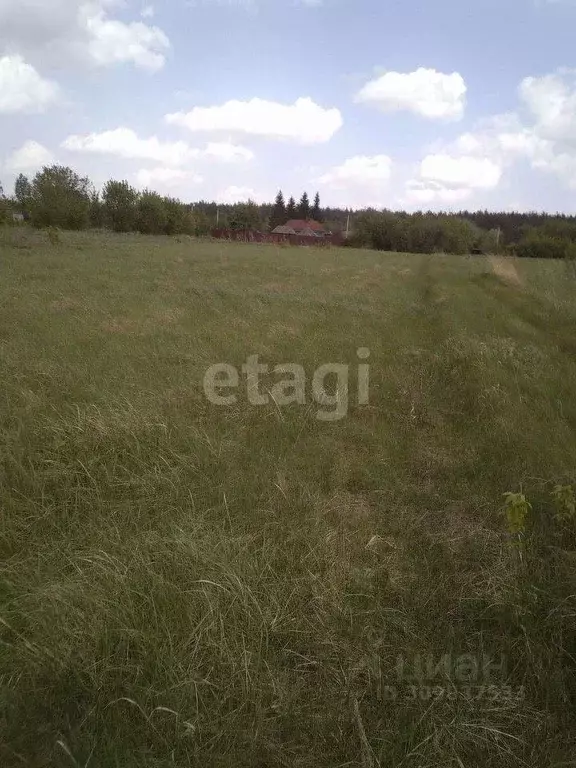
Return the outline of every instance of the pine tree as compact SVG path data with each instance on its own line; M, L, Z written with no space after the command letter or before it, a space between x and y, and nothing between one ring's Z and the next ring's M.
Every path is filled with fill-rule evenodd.
M310 203L309 198L307 192L304 192L301 199L299 204L298 213L300 218L306 221L310 218Z
M293 197L290 197L286 209L286 220L288 221L296 219L297 214L297 210L295 201Z
M322 222L322 213L320 205L320 196L318 192L317 192L314 199L314 202L311 214L312 219L318 222Z
M273 209L270 218L270 229L273 230L277 227L285 224L287 220L287 216L286 207L282 191L280 190L276 197Z

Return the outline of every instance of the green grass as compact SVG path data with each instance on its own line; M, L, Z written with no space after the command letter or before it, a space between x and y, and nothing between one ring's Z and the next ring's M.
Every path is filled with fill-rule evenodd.
M576 523L555 523L550 495L554 484L576 482L576 283L561 263L518 263L519 284L500 277L486 259L245 245L145 237L63 233L55 245L43 234L17 229L0 232L0 762L1 766L268 768L274 766L388 768L564 767L576 764ZM371 402L336 423L316 420L316 406L251 406L240 388L238 404L224 409L207 403L202 384L205 369L222 361L240 367L252 353L271 364L299 363L311 374L323 362L348 363L355 371L359 346L371 349ZM491 694L468 691L452 674L422 685L442 687L445 695L413 700L406 680L397 680L397 659L448 655L505 658ZM504 492L522 490L534 505L525 550L512 547L501 510ZM507 699L504 686L525 690L522 701Z

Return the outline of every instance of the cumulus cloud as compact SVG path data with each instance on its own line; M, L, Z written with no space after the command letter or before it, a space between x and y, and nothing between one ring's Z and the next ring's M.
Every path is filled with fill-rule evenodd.
M210 142L207 146L203 153L205 156L215 158L227 162L242 162L253 160L254 154L251 150L239 145L227 142Z
M322 184L330 184L344 187L348 184L369 184L387 182L391 176L392 160L388 155L378 155L376 156L358 156L347 159L343 164L334 168L319 179Z
M502 165L487 157L478 157L466 155L453 155L444 153L427 155L421 162L418 177L407 182L405 192L405 199L408 203L429 204L433 203L452 204L466 200L475 192L495 189L500 182L502 175Z
M420 174L422 180L435 182L452 189L466 188L471 189L491 189L497 186L502 174L502 169L498 164L488 158L479 158L471 156L464 156L456 157L446 154L436 154L425 157L421 163Z
M97 66L106 66L128 62L142 68L154 71L163 66L170 43L164 31L141 21L122 21L110 15L116 2L112 0L20 0L0 0L0 50L22 54L33 60L62 63L71 60L78 61L83 60Z
M385 200L384 195L392 170L392 159L386 155L358 156L347 159L342 164L331 169L317 180L320 185L325 188L335 204L356 207L383 207Z
M535 121L534 130L541 138L571 146L576 146L576 92L574 72L569 71L564 74L557 73L538 78L534 77L526 77L520 85L519 92L521 99L530 111Z
M343 124L341 113L337 108L324 108L318 105L310 98L301 98L291 105L254 98L249 101L229 101L222 105L209 107L197 107L186 113L182 112L166 115L166 123L183 127L193 132L225 132L292 141L303 144L323 143L330 140Z
M58 86L53 82L42 78L33 66L25 62L20 55L0 57L0 113L9 114L21 112L41 112L57 99L59 91Z
M525 155L534 168L553 174L571 188L576 188L576 70L564 70L559 72L538 78L530 77L523 79L519 89L520 97L533 122L514 137L518 141L522 140L517 150Z
M251 201L258 203L263 203L267 201L265 197L250 187L242 186L236 186L232 185L220 192L217 196L217 202L224 204L233 204Z
M10 173L17 174L22 173L29 174L35 172L48 165L52 165L55 161L54 154L41 144L33 140L28 140L20 148L16 150L9 156L6 164L6 168Z
M429 119L451 120L463 118L467 88L464 79L459 73L445 74L432 69L420 68L412 73L387 72L369 82L361 89L356 98L358 102L373 105L387 112L408 111Z
M448 150L453 153L485 158L505 169L523 158L531 167L554 175L570 187L576 188L576 71L563 70L540 77L527 77L520 84L518 91L520 101L517 112L494 116L481 122L474 131L462 134Z
M88 49L91 57L96 65L105 66L121 63L131 62L137 66L152 71L161 69L165 62L165 52L169 47L168 37L158 28L141 22L125 23L108 17L103 9L94 9L90 6L85 6L81 11L82 24L89 37Z
M471 190L467 188L447 188L438 183L430 181L426 182L418 180L409 180L406 185L404 200L407 204L428 205L438 204L443 205L452 205L465 200L470 196Z
M99 133L94 133L84 136L72 135L63 141L61 146L70 151L106 155L111 155L127 159L150 160L163 163L170 166L180 166L199 156L199 151L189 146L186 142L180 141L174 142L162 141L155 136L144 139L140 138L132 129L121 127L116 129Z
M136 182L140 188L162 188L171 189L175 187L181 187L183 182L194 184L200 184L203 180L202 176L180 169L160 167L149 169L140 169L136 175Z
M203 149L192 147L183 141L163 141L156 136L141 138L132 128L120 127L112 130L84 135L71 135L62 142L61 146L69 151L82 153L114 156L129 160L147 160L163 163L173 169L188 165L191 161L203 159L226 163L245 162L253 159L254 153L247 148L227 142L211 142Z

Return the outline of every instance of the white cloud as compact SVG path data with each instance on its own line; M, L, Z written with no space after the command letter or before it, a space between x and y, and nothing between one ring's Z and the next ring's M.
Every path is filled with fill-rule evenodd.
M469 198L476 192L495 189L501 181L502 167L495 161L487 157L478 157L467 155L454 155L445 153L428 155L421 161L418 177L410 180L406 183L403 201L408 204L432 204L436 203L446 206L457 204ZM464 145L470 148L473 142L465 141Z
M309 98L301 98L291 105L254 98L249 101L230 101L220 106L204 107L196 107L186 114L181 112L167 115L165 119L170 124L181 126L193 132L226 132L293 141L303 144L315 144L329 141L344 123L340 112L337 108L326 109L318 105Z
M163 163L170 166L182 166L200 155L199 150L190 147L187 143L182 141L174 142L161 141L155 136L144 139L139 138L133 130L123 127L99 133L93 133L86 136L73 135L64 140L61 146L69 151L116 156L129 160L140 159L150 160Z
M203 181L202 176L186 171L180 169L161 167L150 169L142 169L138 171L135 177L139 187L144 188L156 188L161 187L169 189L176 187L180 188L183 182L198 184Z
M159 28L146 25L142 22L125 23L108 18L103 9L93 9L90 4L82 8L81 13L82 25L88 34L89 40L88 47L92 60L98 65L103 66L131 62L140 67L152 71L156 71L162 68L165 62L165 53L169 46L169 39Z
M58 86L54 83L41 77L38 72L19 55L0 57L0 113L35 112L40 112L57 99L59 91Z
M392 160L386 155L378 155L373 157L363 156L358 156L347 159L343 164L334 168L320 178L320 183L335 185L341 188L345 187L349 184L378 184L387 182L391 176Z
M385 192L391 175L393 162L388 155L377 155L375 156L356 156L348 159L342 164L331 169L317 180L321 186L325 187L332 204L342 205L346 207L383 207L385 202Z
M520 108L518 113L497 115L483 121L475 131L462 134L448 151L458 154L487 158L504 169L522 158L534 168L554 175L569 187L576 188L576 72L568 69L540 77L527 77L519 85Z
M105 66L129 62L137 66L153 71L163 66L170 43L164 32L157 27L148 25L140 21L124 21L111 17L110 12L114 5L123 5L115 0L16 0L0 0L0 47L14 53L24 54L29 60L61 64L66 64L70 61L84 61L97 66Z
M249 200L259 203L266 202L266 198L250 187L230 186L217 195L217 202L224 204L233 204L242 202L246 202Z
M141 12L141 17L145 19L149 19L153 18L155 14L155 10L153 6L149 5L148 5L144 7L143 8Z
M149 160L162 163L167 166L176 168L188 165L191 161L203 159L225 163L245 162L254 158L254 153L245 147L227 142L211 142L203 149L192 147L183 141L163 141L156 136L141 138L130 128L120 127L112 130L86 135L71 135L60 144L65 149L75 152L114 156L129 160Z
M446 154L436 154L425 157L421 164L420 171L420 176L423 181L431 181L450 189L492 189L497 186L501 178L502 172L501 166L488 158L479 158L471 156L464 156L456 157Z
M46 147L35 141L29 140L11 154L7 160L6 167L9 172L16 174L23 173L27 174L38 171L43 167L55 163L55 156Z
M403 202L411 205L412 204L424 205L438 203L442 205L452 205L465 200L471 195L472 190L468 188L452 189L443 187L442 185L434 182L424 182L417 180L409 180L406 185L405 196Z
M432 69L421 68L411 73L388 72L367 83L357 95L356 100L362 103L372 104L387 112L398 111L408 111L430 119L461 119L464 113L466 90L465 81L459 73L445 74Z
M576 147L576 91L573 73L568 72L563 76L558 73L538 78L532 77L525 78L522 82L519 89L520 96L536 120L535 129L537 134L544 139Z
M203 153L206 157L212 157L225 162L250 161L254 158L254 153L245 147L226 142L210 142L207 146Z

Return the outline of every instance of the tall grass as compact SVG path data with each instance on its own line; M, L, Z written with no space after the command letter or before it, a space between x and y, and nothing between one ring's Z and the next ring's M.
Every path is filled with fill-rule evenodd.
M130 236L62 234L59 244L25 230L0 241L0 761L3 766L228 766L385 767L567 766L575 764L575 522L556 520L551 489L576 480L576 365L573 354L576 310L560 264L520 264L521 286L502 281L484 259L409 256L345 250L284 249ZM357 363L356 348L371 349L371 402L335 424L317 421L313 402L305 407L250 406L244 395L229 409L209 405L202 390L203 371L217 361L240 366L252 353L271 363L298 362L310 373L323 362ZM410 670L418 659L463 658L496 660L489 677L466 685L450 673L417 683L399 676L399 659ZM512 545L502 510L504 492L522 490L533 505L522 559Z

